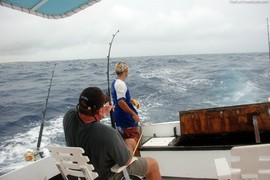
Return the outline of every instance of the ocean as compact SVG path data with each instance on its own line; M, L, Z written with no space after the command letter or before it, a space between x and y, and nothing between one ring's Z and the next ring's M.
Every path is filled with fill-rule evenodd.
M141 107L138 111L142 122L163 122L179 120L179 111L194 109L217 107L264 102L270 97L270 66L268 53L243 53L239 54L220 54L186 55L157 56L122 58L111 58L110 63L110 82L115 78L114 65L119 60L129 63L129 75L126 82L131 92L131 96L135 98L141 103ZM76 106L79 95L83 89L89 86L97 86L107 93L107 58L101 59L37 62L4 63L0 64L0 98L0 175L22 167L29 163L24 161L24 153L28 150L36 149L40 126L50 83L51 76L54 64L56 64L54 75L52 82L44 125L41 148L49 144L65 145L62 124L63 116L67 110ZM102 122L111 125L108 117Z

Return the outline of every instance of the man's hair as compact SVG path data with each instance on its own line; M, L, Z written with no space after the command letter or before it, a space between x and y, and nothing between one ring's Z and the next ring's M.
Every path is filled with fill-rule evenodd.
M128 65L126 63L119 61L115 66L115 71L117 75L121 74L126 71L128 70Z
M97 109L98 111L104 104L104 95L100 88L96 87L89 87L85 89L84 89L81 94L79 98L78 111L83 114L88 115L93 115L97 113Z

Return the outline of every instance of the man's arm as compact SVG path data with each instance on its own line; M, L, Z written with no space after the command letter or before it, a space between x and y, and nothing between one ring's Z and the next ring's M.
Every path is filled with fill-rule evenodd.
M119 105L121 109L127 113L131 114L133 118L135 121L135 122L139 122L139 117L127 104L124 99L122 99L118 101L118 105Z

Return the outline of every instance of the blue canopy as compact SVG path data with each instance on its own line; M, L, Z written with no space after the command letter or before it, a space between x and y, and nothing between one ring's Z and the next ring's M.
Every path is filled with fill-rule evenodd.
M24 12L32 14L43 17L43 18L54 19L64 18L73 15L73 14L78 12L100 1L101 0L0 0L0 5L7 7Z

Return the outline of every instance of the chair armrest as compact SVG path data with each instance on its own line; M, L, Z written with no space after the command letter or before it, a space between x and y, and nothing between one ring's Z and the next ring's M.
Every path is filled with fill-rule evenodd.
M257 178L264 180L270 179L270 169L265 169L267 170L260 170L258 171L258 175L259 177Z
M116 173L120 173L122 171L132 163L136 160L138 159L135 157L133 157L129 165L126 166L126 165L120 167L118 164L114 165L111 169L112 172Z
M218 180L224 180L222 179L226 180L231 179L231 171L226 159L227 158L221 158L213 160L215 161L215 165L218 177Z

